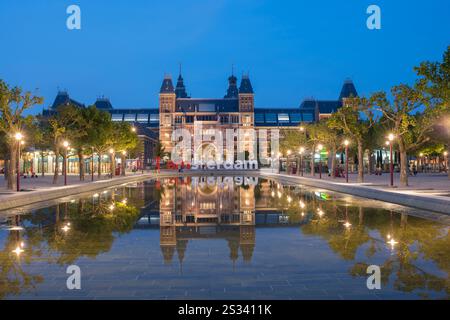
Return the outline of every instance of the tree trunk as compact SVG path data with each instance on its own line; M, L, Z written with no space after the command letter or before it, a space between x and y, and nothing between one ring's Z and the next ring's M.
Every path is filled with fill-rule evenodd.
M358 182L360 183L364 182L364 154L363 145L362 141L358 141Z
M53 179L53 184L57 184L58 180L59 170L59 148L55 148L55 167Z
M315 176L315 150L316 146L317 145L313 144L312 152L311 161L310 165L311 171L310 175L313 176Z
M331 174L332 178L336 178L335 172L336 164L336 150L337 149L333 148L331 150Z
M100 153L98 153L98 171L97 175L98 173L98 178L101 178L101 159L102 157Z
M15 143L13 143L9 145L9 152L8 157L9 155L9 161L7 171L7 189L11 190L15 190L16 188L16 177L17 171L16 173L17 159L17 147Z
M402 140L400 139L399 138L399 143L400 163L400 184L403 188L404 187L408 186L408 175L407 158L407 154L405 146Z
M78 153L79 169L79 177L80 181L84 181L85 177L85 166L83 154L80 150Z
M121 175L124 176L125 176L125 168L126 156L122 154L121 157Z
M361 226L363 225L364 217L364 210L362 206L360 206L359 209L359 225Z

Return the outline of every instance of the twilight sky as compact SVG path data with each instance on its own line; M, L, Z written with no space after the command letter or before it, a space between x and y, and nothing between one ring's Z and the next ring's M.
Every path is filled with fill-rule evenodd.
M343 80L352 77L360 94L368 94L377 90L388 90L393 85L414 80L413 66L424 60L440 60L446 46L450 45L450 0L348 0L294 1L208 0L172 1L142 0L79 0L30 0L12 1L0 0L0 78L12 85L18 85L44 96L46 107L52 103L58 88L67 89L71 97L86 104L92 104L97 96L104 95L110 98L114 107L156 107L160 85L165 73L177 77L179 62L183 64L183 74L188 92L194 97L223 97L227 87L227 78L231 72L231 65L235 64L235 74L240 78L242 72L249 72L255 92L256 107L297 107L303 98L312 96L323 99L334 99L338 97ZM66 26L66 7L75 3L81 7L81 30L68 30ZM369 30L366 26L366 9L371 3L381 7L381 30ZM35 114L43 109L40 105L31 111Z

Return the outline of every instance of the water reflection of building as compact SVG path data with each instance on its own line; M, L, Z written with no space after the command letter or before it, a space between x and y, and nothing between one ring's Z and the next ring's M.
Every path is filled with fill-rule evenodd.
M233 179L220 177L193 177L185 180L173 179L164 180L161 184L160 213L160 244L165 263L171 263L176 250L181 264L184 258L188 242L195 239L209 239L214 238L227 240L230 251L230 259L234 262L238 259L240 250L244 261L248 262L251 260L255 244L255 208L254 185L238 186Z

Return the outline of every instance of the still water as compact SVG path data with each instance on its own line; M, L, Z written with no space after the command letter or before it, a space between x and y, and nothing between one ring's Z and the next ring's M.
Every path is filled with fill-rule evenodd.
M340 194L250 177L185 177L123 185L98 193L63 199L13 211L0 213L0 299L450 299L450 242L448 217ZM369 275L365 272L370 264L381 267L381 290L369 290L366 283ZM77 265L81 271L81 290L69 290L67 286L67 267Z

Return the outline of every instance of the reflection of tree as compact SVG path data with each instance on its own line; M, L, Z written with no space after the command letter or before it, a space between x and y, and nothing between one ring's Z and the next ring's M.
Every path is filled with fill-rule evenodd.
M138 211L135 207L119 202L113 202L109 201L101 202L82 200L77 206L69 206L67 214L65 217L66 221L70 221L70 230L67 232L62 231L61 227L64 222L55 225L54 230L48 232L47 242L50 250L58 253L57 262L61 264L68 264L72 263L82 256L94 257L103 252L109 251L115 238L115 233L120 234L130 232L138 216Z
M302 232L307 235L319 235L327 241L331 249L340 255L344 260L353 260L359 247L370 240L366 229L355 222L358 221L359 213L354 210L358 208L348 208L348 216L346 217L342 215L342 210L337 209L335 206L330 208L329 203L323 203L321 209L325 216L319 217L317 215L312 219L310 223L302 226ZM345 220L354 221L351 228L346 228L343 223Z
M22 270L21 263L30 263L36 259L41 260L43 256L47 263L70 264L82 256L94 257L103 252L109 251L116 236L131 231L139 215L139 210L134 206L129 204L121 194L124 190L118 190L110 196L98 195L89 199L82 199L75 203L68 203L58 204L52 207L37 210L32 213L20 216L26 227L22 232L21 239L25 244L24 249L19 258L12 252L17 245L19 231L10 231L4 249L0 253L0 298L13 294L17 295L26 290L31 289L44 280L43 277L29 275ZM112 201L112 199L120 199L120 201Z
M329 202L325 202L322 210L326 213L323 217L315 219L308 224L301 227L303 233L309 235L318 235L325 239L332 250L340 255L343 259L354 260L358 249L365 245L369 246L364 255L367 259L384 250L390 250L394 253L380 266L382 270L382 283L386 286L391 280L394 288L399 291L408 292L416 291L421 296L427 296L426 291L440 292L450 296L450 284L448 278L450 268L448 259L450 244L449 229L434 222L410 216L396 214L388 215L383 209L361 208L348 207L348 214L345 218L352 222L351 228L345 228L342 223L342 208L335 214ZM368 277L366 272L369 262L359 261L351 268L350 273L355 276ZM434 274L420 266L421 260L426 260L432 263L448 276L442 276ZM391 237L399 243L390 245L385 242Z
M35 288L37 284L41 283L43 280L43 276L32 275L23 270L23 264L30 264L33 259L34 253L31 248L24 247L22 253L15 253L16 248L20 248L21 239L20 230L12 230L7 237L3 248L0 252L0 300L10 295L17 295L22 292L31 290Z

